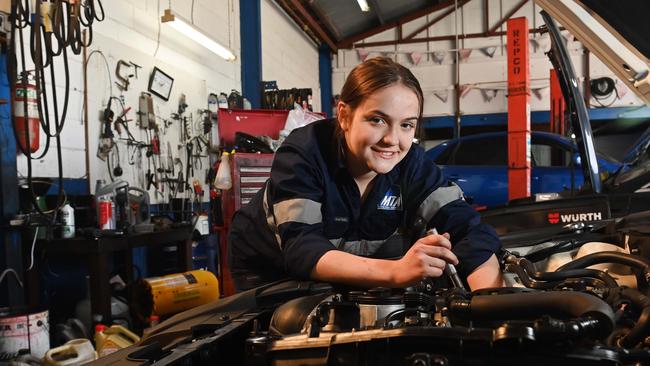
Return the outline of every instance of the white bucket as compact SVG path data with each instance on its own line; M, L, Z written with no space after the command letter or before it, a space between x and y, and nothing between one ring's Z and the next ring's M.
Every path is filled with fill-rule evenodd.
M46 352L50 348L49 325L49 315L48 310L30 314L21 314L17 313L11 314L0 314L0 359L8 360L14 358L20 350L27 349L32 356L42 358Z

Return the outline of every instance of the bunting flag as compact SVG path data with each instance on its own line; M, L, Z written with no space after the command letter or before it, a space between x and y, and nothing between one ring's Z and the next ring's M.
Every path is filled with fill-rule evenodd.
M481 48L480 47L480 51L487 56L491 58L493 57L496 51L496 46L490 46Z
M439 64L442 64L446 55L446 51L434 51L433 54L434 61Z
M357 50L358 56L361 62L365 61L369 54L368 50L362 48L358 48Z
M466 97L467 93L474 87L470 84L462 84L460 85L459 86L459 90L460 98Z
M411 62L416 66L418 65L422 58L423 54L420 52L414 52L410 53Z
M469 57L473 50L474 49L470 49L464 48L466 49L460 49L458 50L460 61L461 62L462 62L466 61Z
M438 98L438 99L444 103L446 103L448 99L449 91L446 89L442 89L444 90L437 90L432 93Z
M628 93L628 89L626 85L622 82L619 82L618 78L615 83L615 89L617 94L617 98L620 100L621 99Z
M538 41L534 39L530 39L529 42L530 46L533 48L533 52L536 52L539 47L539 43Z
M486 102L490 102L491 100L495 98L498 92L498 89L481 89L481 92L483 97Z

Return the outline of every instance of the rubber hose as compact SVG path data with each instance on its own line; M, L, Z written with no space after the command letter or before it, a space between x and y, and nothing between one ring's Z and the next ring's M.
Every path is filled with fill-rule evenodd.
M476 295L470 300L453 300L450 305L450 313L455 316L477 320L501 320L505 319L516 320L535 319L545 315L561 319L591 317L599 321L599 336L606 337L613 329L615 324L613 311L606 302L595 296L580 292L565 292L555 291L553 292L534 292L498 295Z
M630 331L630 332L620 339L619 343L621 347L630 348L636 346L648 333L648 327L650 323L650 299L637 290L629 288L622 288L620 292L621 296L631 301L636 307L641 309L641 313L634 327Z
M558 268L556 271L562 271L571 269L584 268L592 265L604 263L614 263L626 265L646 271L647 271L650 266L650 262L640 257L625 253L610 251L604 251L590 254L572 261Z

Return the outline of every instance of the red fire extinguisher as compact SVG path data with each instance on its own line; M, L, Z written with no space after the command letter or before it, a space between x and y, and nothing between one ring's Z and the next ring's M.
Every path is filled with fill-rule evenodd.
M35 85L24 83L18 83L15 90L14 109L14 127L18 143L22 149L21 151L27 151L28 147L31 153L35 152L39 149L40 139L40 123L38 109L37 89ZM27 140L27 129L29 129L29 143ZM27 108L27 115L25 115L25 103Z

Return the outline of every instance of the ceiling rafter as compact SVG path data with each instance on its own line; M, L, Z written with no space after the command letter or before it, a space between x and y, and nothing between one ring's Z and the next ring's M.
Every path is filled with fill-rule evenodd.
M370 4L371 9L377 18L380 23L380 25L382 25L386 23L385 20L381 14L381 13L379 10L379 6L377 1L375 0L368 0L368 1Z
M371 30L354 35L342 40L337 43L338 48L352 48L355 42L362 40L371 36L396 27L399 27L403 24L447 7L451 4L453 4L453 0L451 0L427 7L404 16L396 20L384 24Z
M301 17L296 14L295 10L290 6L283 0L275 0L276 4L278 4L292 19L301 30L311 39L318 44L320 40L310 29L308 25L301 18Z
M411 33L402 39L412 39L416 35L423 31L432 26L452 13L456 10L456 7L452 7L434 19L428 22ZM471 0L461 0L458 5L458 8L460 8ZM451 6L455 4L449 4Z
M449 35L445 36L428 37L386 41L381 41L365 43L364 42L363 47L373 47L393 45L400 44L409 44L430 42L455 40L457 35ZM508 32L502 31L497 32L487 33L482 32L480 33L462 34L458 35L458 39L465 39L480 38L500 36L504 36ZM533 34L545 32L545 30L537 29L530 29L529 33Z
M499 28L509 19L530 0L523 0L519 3L513 8L496 24L491 28L488 31L488 33L492 33L496 31Z
M305 22L309 29L316 33L320 41L326 43L330 48L335 53L338 49L337 45L331 37L323 28L311 14L303 5L299 0L286 0L298 12Z

